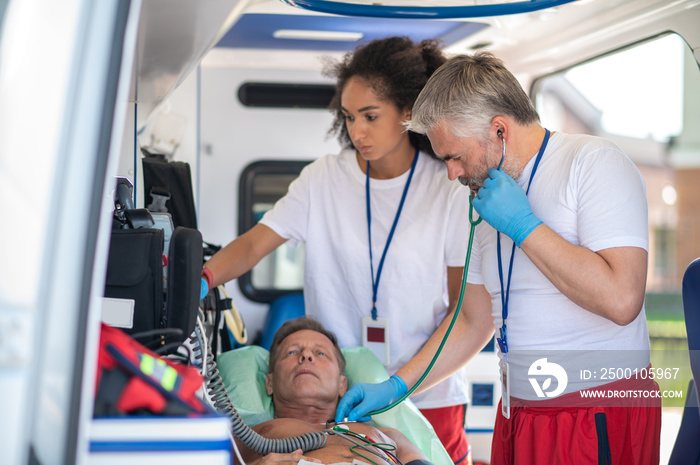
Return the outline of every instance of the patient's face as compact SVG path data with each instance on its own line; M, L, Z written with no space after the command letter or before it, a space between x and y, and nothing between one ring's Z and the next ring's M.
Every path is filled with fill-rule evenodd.
M309 402L330 403L337 402L338 397L344 395L347 387L347 379L340 371L334 347L331 341L324 335L312 330L301 330L286 337L280 345L278 358L275 363L273 373L268 374L266 378L267 393L274 396L276 406L281 402L290 405L304 404Z

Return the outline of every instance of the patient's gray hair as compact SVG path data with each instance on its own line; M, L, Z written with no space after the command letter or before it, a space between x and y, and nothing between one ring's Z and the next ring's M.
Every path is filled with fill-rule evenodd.
M279 355L279 346L286 337L301 330L311 330L322 334L328 338L333 344L338 362L341 375L345 371L346 361L338 345L337 338L332 332L328 330L317 320L308 316L303 316L298 318L286 321L277 331L274 336L271 344L269 358L269 372L272 373L277 359Z
M408 130L418 133L425 134L443 120L449 124L452 134L458 137L476 137L482 140L486 138L493 118L497 116L511 116L517 123L525 125L539 121L539 117L531 101L513 74L507 70L502 61L490 53L482 51L472 55L459 55L451 58L430 77L414 104L411 120L405 124Z

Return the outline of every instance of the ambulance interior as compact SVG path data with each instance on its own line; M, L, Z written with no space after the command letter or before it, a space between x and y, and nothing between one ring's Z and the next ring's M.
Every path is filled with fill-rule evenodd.
M207 382L218 390L217 370L245 422L256 423L269 414L269 399L262 409L253 406L261 389L257 378L265 366L256 346L266 347L280 321L303 313L303 247L281 247L246 275L217 289L208 305L222 305L223 311L206 311L197 322L200 258L253 226L306 164L323 154L339 152L339 143L326 135L333 118L326 108L334 85L321 71L325 59L338 59L362 41L393 35L441 39L448 55L488 49L505 61L532 97L545 125L567 132L582 132L608 137L627 151L645 177L649 206L650 247L646 305L653 353L681 367L686 376L665 387L685 392L683 399L665 399L661 463L680 463L700 446L691 439L700 421L693 407L692 374L700 376L697 354L699 330L684 301L685 270L700 254L700 133L696 130L700 116L700 3L693 0L578 0L397 2L258 0L64 0L0 0L0 211L10 227L0 228L0 422L0 462L11 464L111 463L103 460L153 460L154 455L124 455L109 446L115 430L100 430L93 419L100 325L110 307L104 289L110 278L110 250L117 218L128 228L160 229L168 251L177 242L188 267L165 266L165 301L193 332L171 339L170 356L184 342ZM493 422L500 394L495 348L491 342L467 367L471 397L466 426L476 462L488 463ZM148 152L188 167L192 193L187 218L176 222L158 207L179 194L159 193L144 161ZM169 441L159 436L150 442L208 442L212 450L160 450L168 463L224 463L234 457L220 424L200 426L213 436L196 439L176 436L180 423ZM451 462L409 403L384 414L388 425L400 424L438 465ZM350 354L358 381L373 381L385 376L381 366L368 369L363 354ZM164 424L145 424L137 430L147 436ZM224 425L228 425L228 406L218 405ZM208 361L217 356L225 360L217 366ZM191 231L175 230L185 222Z

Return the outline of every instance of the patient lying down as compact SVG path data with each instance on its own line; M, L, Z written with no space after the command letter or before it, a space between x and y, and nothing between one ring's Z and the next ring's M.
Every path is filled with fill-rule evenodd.
M264 465L278 465L297 464L300 460L328 464L357 461L382 465L393 465L397 462L405 464L418 460L414 465L429 463L426 456L401 432L390 428L376 428L367 424L351 423L336 426L333 422L338 401L347 390L347 379L344 375L345 361L334 336L317 321L306 316L286 322L275 334L270 350L269 373L266 378L266 390L272 397L275 410L275 419L257 425L253 429L266 438L285 438L334 427L348 429L357 443L380 443L388 453L376 447L369 447L374 453L356 448L357 454L350 449L356 445L344 436L330 434L324 447L304 453L300 450L283 454L272 453L263 457L238 443L244 460L247 464Z

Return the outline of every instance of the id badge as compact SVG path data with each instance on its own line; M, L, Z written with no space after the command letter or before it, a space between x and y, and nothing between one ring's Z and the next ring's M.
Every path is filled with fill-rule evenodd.
M374 319L370 316L362 317L362 345L370 349L375 355L385 366L389 366L390 360L389 329L388 319L381 317Z
M503 358L499 363L501 383L501 398L502 406L501 413L506 419L510 419L510 386L509 365L507 359Z

